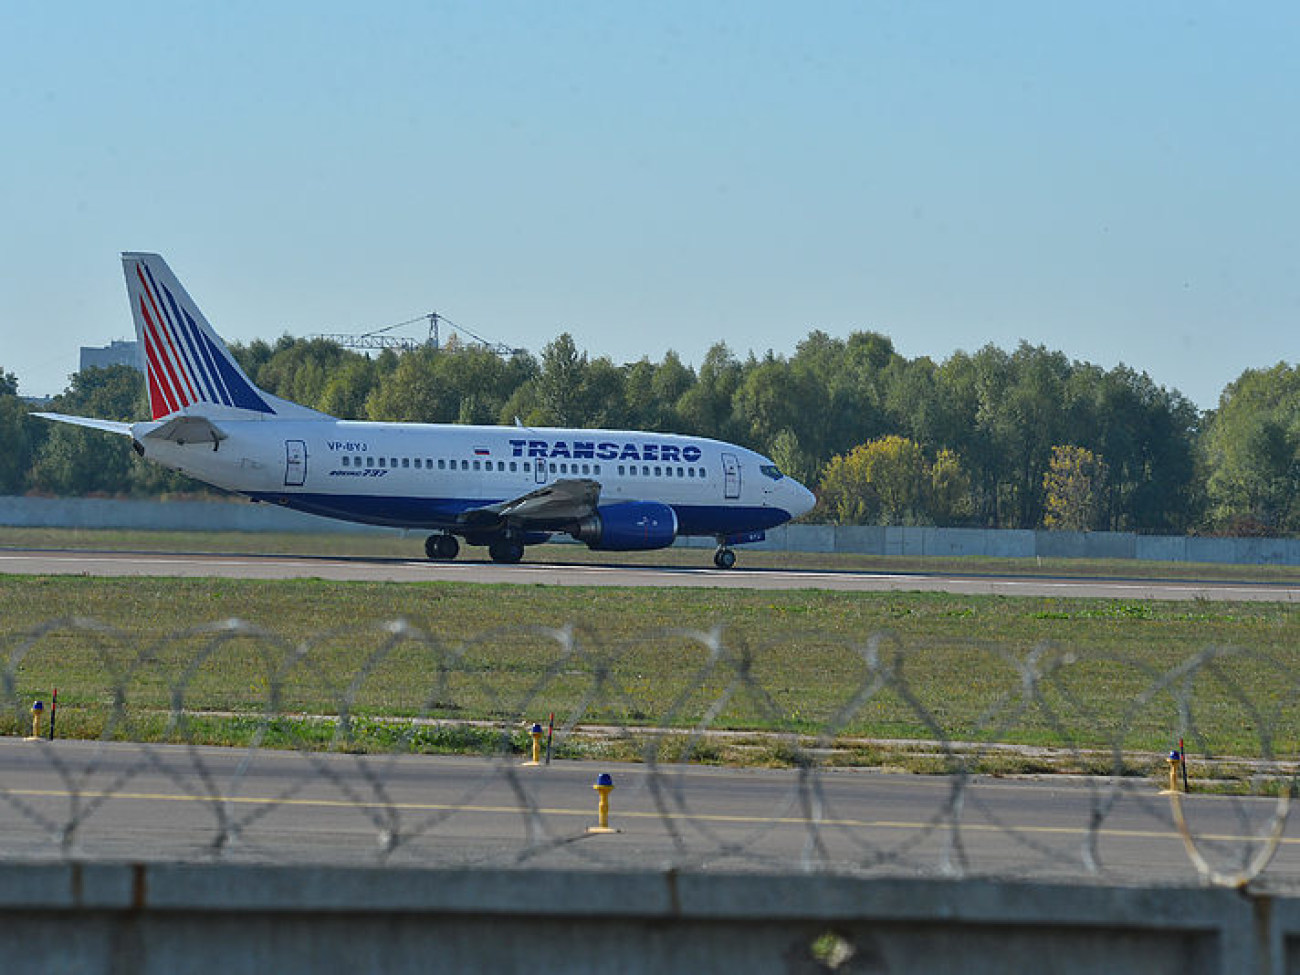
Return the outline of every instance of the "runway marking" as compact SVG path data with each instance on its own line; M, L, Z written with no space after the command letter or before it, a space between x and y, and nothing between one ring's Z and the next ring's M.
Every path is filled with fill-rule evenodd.
M390 809L407 812L451 812L518 816L527 811L518 806L474 805L398 802L372 802L324 799L279 799L271 797L214 797L184 796L162 793L141 793L23 789L0 789L0 796L18 796L26 798L94 799L119 799L131 801L215 804L362 809ZM741 825L781 825L924 831L940 828L936 822L842 819L811 820L805 817L751 816L734 814L672 813L620 810L617 819L722 823ZM1183 841L1175 828L1165 831L1103 828L1092 830L1083 827L1017 826L971 823L961 823L959 830L984 833L1083 836L1093 834L1118 839L1161 840ZM591 809L542 807L533 811L541 815L592 819ZM1264 842L1260 837L1225 834L1196 834L1199 840L1219 842ZM1282 837L1280 845L1300 845L1300 838Z

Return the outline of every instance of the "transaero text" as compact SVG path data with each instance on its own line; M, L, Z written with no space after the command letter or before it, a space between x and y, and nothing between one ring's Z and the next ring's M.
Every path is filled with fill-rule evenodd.
M702 458L702 450L699 446L662 443L618 443L607 441L558 441L511 439L512 457L650 461L674 463L696 463Z

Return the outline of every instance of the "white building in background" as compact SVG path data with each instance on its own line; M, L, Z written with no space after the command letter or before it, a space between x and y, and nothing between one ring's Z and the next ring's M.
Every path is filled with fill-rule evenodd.
M91 368L104 368L115 365L139 366L139 342L113 339L107 347L80 347L80 370Z

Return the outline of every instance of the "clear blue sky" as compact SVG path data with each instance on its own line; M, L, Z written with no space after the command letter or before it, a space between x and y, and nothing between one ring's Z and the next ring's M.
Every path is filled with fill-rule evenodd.
M857 328L884 331L904 355L934 357L1027 340L1109 368L1122 361L1207 408L1244 368L1297 360L1300 283L1300 8L1296 3L619 3L52 3L6 2L0 38L3 201L0 367L17 374L24 394L57 393L77 366L78 347L132 336L117 254L129 248L162 252L220 331L232 341L325 331L364 331L435 310L489 337L536 351L564 329L592 354L627 361L673 349L695 364L712 343L788 355L813 326L842 337Z

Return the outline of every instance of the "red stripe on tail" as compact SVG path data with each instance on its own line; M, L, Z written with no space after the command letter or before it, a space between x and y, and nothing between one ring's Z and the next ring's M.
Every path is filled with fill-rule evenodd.
M149 368L149 381L151 406L155 420L176 411L177 398L171 387L167 371L160 362L158 354L158 342L155 326L143 296L140 301L140 310L146 324L145 337L146 356Z
M145 293L153 307L158 329L164 339L159 348L160 357L167 365L173 388L177 395L178 405L188 405L198 399L186 373L186 366L175 345L164 315L160 312L158 303L149 287L139 264L137 264L137 274Z

